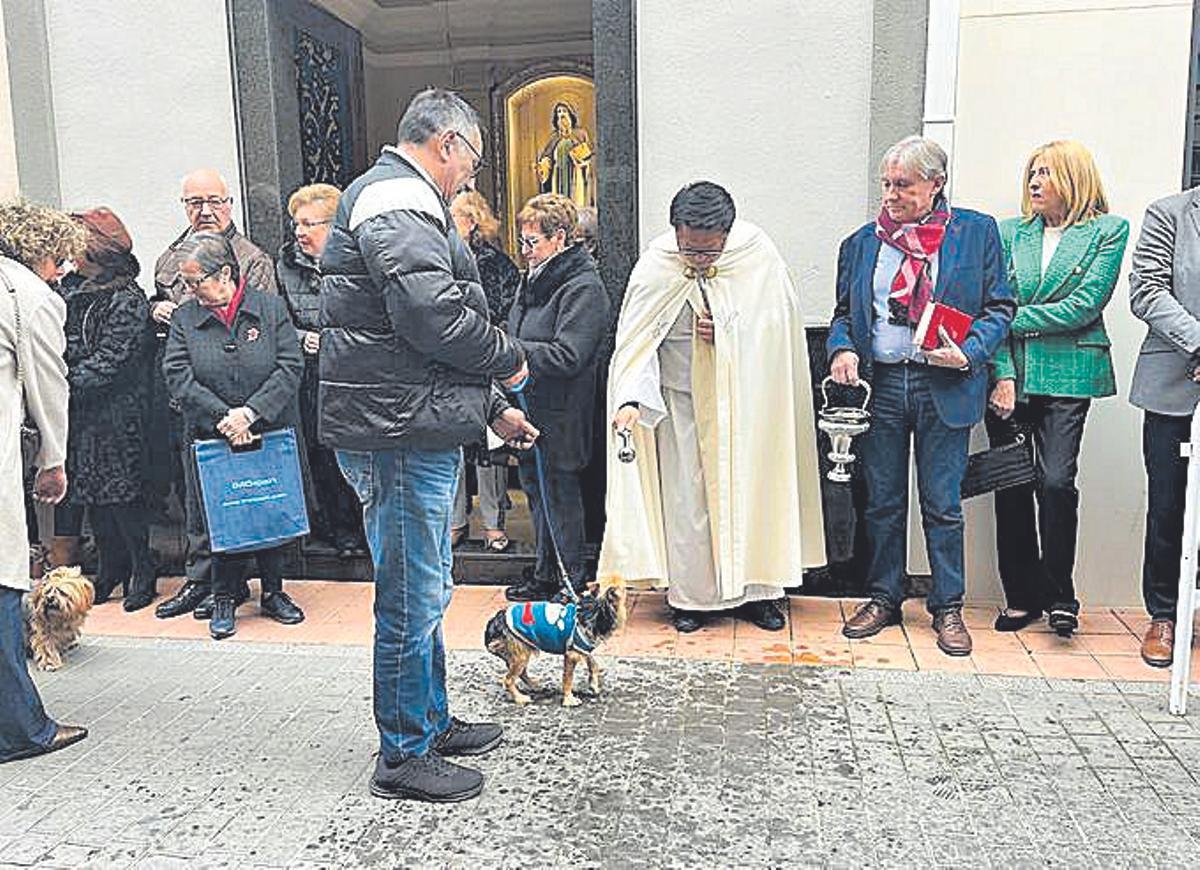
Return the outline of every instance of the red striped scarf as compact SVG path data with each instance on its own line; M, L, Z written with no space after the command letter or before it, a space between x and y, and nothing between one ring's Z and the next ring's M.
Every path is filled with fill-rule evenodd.
M929 260L941 247L951 215L948 207L943 204L942 208L936 208L919 223L902 224L895 221L882 208L877 218L875 232L882 242L903 253L904 259L892 282L888 300L889 310L903 318L905 312L909 323L915 325L932 296L934 287L930 277Z

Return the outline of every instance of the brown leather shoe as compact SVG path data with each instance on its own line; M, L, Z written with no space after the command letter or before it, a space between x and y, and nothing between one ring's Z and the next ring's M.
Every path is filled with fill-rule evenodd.
M1171 666L1173 659L1174 629L1174 621L1169 619L1155 619L1151 623L1145 634L1141 647L1141 657L1146 664L1152 667L1164 668Z
M86 727L58 724L54 735L49 743L43 746L34 746L7 757L3 761L10 761L31 758L60 750L79 742L89 736Z
M891 607L887 602L877 599L871 599L863 604L845 623L842 630L844 636L851 639L859 639L874 636L888 626L900 624L901 620L901 614L899 608Z
M945 654L953 656L966 656L972 652L972 640L968 630L963 620L961 608L955 607L939 610L933 617L933 627L937 634L937 645Z

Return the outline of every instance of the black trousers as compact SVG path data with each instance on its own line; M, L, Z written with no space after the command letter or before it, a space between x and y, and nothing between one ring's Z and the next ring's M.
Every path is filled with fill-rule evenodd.
M581 484L581 472L555 468L545 465L548 506L543 501L537 478L536 464L532 455L524 454L520 457L519 472L520 482L529 502L536 541L535 579L545 584L558 586L561 582L555 557L554 539L561 549L559 556L573 584L578 588L584 581L583 551L585 539L585 518ZM551 536L551 523L553 527L553 540Z
M1079 493L1076 484L1081 440L1091 400L1086 398L1032 396L1020 403L1006 421L989 412L986 417L986 426L992 447L1014 442L1019 432L1033 433L1038 483L995 492L996 536L1000 574L1008 606L1017 610L1036 611L1063 604L1078 607L1073 580L1077 541Z
M1171 416L1145 411L1143 427L1143 456L1148 482L1148 501L1143 560L1143 597L1148 614L1154 619L1175 619L1182 545L1188 460L1180 455L1180 444L1190 440L1191 416Z
M90 510L91 523L99 559L96 583L110 589L123 584L127 595L131 594L133 587L142 588L154 582L155 567L149 546L149 532L148 513L144 504L138 503L111 505L93 505Z
M237 586L245 581L252 560L256 560L261 577L261 590L263 594L282 591L284 557L287 549L287 544L275 547L262 549L246 553L230 554L217 553L211 555L214 597L223 596L234 597Z

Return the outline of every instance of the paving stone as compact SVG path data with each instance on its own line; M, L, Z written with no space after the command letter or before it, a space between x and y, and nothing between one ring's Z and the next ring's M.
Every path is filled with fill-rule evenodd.
M457 716L498 720L506 729L505 744L476 763L487 775L486 793L477 801L445 807L371 799L366 790L378 742L371 719L369 650L355 648L87 639L69 669L37 677L49 709L92 726L92 738L67 752L0 767L0 865L83 867L686 867L1129 866L1120 856L1141 855L1143 867L1192 864L1198 847L1190 822L1200 816L1200 718L1175 719L1165 712L1163 687L883 671L792 668L694 660L608 659L604 697L565 711L552 698L517 709L498 686L499 664L487 654L455 651L449 659L451 696ZM547 680L557 679L555 661L538 663ZM147 678L134 690L123 677L132 671Z

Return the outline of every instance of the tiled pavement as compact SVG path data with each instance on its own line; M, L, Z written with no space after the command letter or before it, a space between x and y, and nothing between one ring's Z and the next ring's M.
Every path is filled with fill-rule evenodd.
M891 627L868 640L848 641L839 634L845 616L852 612L858 601L792 596L788 629L767 633L744 621L726 617L717 619L695 634L681 635L672 628L662 594L634 595L628 626L606 648L610 655L922 671L975 673L1032 677L1166 681L1168 672L1145 667L1138 654L1140 638L1147 624L1144 611L1131 609L1084 609L1081 632L1067 641L1050 632L1044 621L1017 634L997 633L991 627L997 612L996 607L968 606L964 614L974 636L975 654L969 658L949 658L937 650L928 615L919 599L906 602L904 626ZM368 645L372 637L371 583L306 582L288 584L288 590L304 606L309 618L301 627L282 626L258 617L253 603L239 609L238 635L232 641ZM84 630L91 635L200 639L207 638L207 625L185 617L163 622L154 618L152 607L130 616L114 601L92 611ZM501 587L459 586L445 624L450 648L479 650L485 621L505 603ZM162 581L163 592L173 591L179 581Z
M365 791L376 740L369 714L369 650L355 646L89 637L62 672L37 677L52 712L93 728L90 740L50 757L0 766L0 865L75 867L588 867L726 866L1193 867L1200 852L1200 714L1177 720L1164 711L1164 687L1157 684L771 664L608 655L605 694L571 711L547 701L521 710L507 701L498 685L499 663L483 653L459 649L450 655L451 698L456 714L499 719L506 727L506 743L479 761L489 780L481 799L443 807L372 800ZM542 659L536 671L552 677L558 661Z

